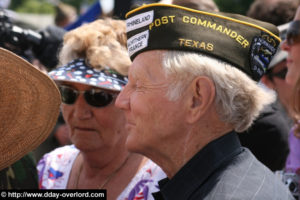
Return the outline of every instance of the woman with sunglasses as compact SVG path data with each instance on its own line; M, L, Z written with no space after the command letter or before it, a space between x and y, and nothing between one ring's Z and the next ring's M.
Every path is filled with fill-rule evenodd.
M300 179L300 76L299 76L292 90L291 100L291 104L289 106L290 112L292 115L295 123L293 127L291 129L289 136L289 144L290 152L288 156L285 168L283 171L277 172L282 178L282 180L288 187L289 188L296 199L300 199L299 181Z
M300 6L299 6L296 13L293 21L291 22L287 31L286 39L284 40L282 46L281 44L281 49L282 49L288 52L287 63L288 71L286 76L286 80L288 84L295 85L297 78L300 77L300 26Z
M300 131L299 110L296 112L294 104L299 106L300 101L299 96L299 89L295 88L299 87L300 82L296 83L300 76L300 14L300 6L299 6L296 13L293 21L289 25L286 35L286 39L282 42L281 49L288 52L287 59L287 72L285 78L286 83L290 85L292 89L290 90L291 94L291 101L288 105L291 117L293 118L295 123L291 130L289 134L289 144L290 152L287 159L285 169L282 174L284 182L288 184L292 181L296 181L297 186L299 184L300 174ZM300 192L298 188L291 192L298 197L300 196ZM294 100L298 96L298 102Z
M107 199L152 199L151 193L157 191L157 181L166 176L161 169L150 160L138 154L129 153L125 147L127 132L125 128L125 117L123 112L114 105L115 98L127 82L126 74L131 63L126 48L126 41L125 22L118 20L107 19L105 20L98 20L92 23L84 25L66 34L64 38L64 43L60 55L60 61L62 66L50 72L50 77L55 80L59 87L62 98L62 103L61 107L64 118L70 130L70 138L74 145L59 148L45 155L38 164L40 189L107 189Z

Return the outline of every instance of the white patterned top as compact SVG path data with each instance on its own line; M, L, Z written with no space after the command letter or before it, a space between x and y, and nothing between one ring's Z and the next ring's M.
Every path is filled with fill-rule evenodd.
M78 155L79 151L74 145L69 145L62 147L58 148L53 151L49 153L44 155L42 159L39 162L37 166L39 177L39 185L40 189L66 189L71 169L73 164L75 160ZM160 167L150 160L148 160L146 164L142 167L131 181L117 199L118 200L132 200L136 199L143 200L149 200L154 199L151 194L158 191L158 181L166 177L165 173L164 173Z

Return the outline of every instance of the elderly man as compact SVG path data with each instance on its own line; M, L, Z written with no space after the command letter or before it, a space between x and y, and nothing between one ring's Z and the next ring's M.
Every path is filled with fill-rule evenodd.
M277 28L272 25L247 18L239 15L203 12L173 5L151 4L135 9L127 14L128 50L133 63L129 71L129 81L116 100L116 105L125 111L129 133L126 144L129 150L140 153L150 158L163 168L168 177L159 183L160 192L154 194L156 199L184 200L215 199L273 199L293 199L287 188L262 164L254 157L248 149L241 147L236 132L241 132L247 129L263 107L273 101L274 97L257 86L256 82L264 73L280 41Z

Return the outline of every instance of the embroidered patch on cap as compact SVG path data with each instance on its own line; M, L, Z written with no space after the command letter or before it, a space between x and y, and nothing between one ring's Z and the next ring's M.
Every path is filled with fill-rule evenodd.
M132 61L140 53L145 51L159 49L199 52L216 58L224 61L236 67L245 73L257 82L265 72L275 53L280 42L279 33L277 27L271 24L249 18L241 15L225 13L213 13L196 10L174 5L160 4L156 4L145 5L131 11L126 15L127 35L128 40L127 43L129 55Z
M264 75L268 68L269 63L270 65L271 60L275 54L277 49L272 45L268 43L266 39L263 38L265 37L254 37L250 51L250 66L253 73L254 80L255 79L259 79ZM265 35L266 38L270 37L267 35Z
M101 88L106 89L117 91L121 91L123 87L127 84L128 80L127 78L119 74L114 70L113 70L108 67L102 70L98 70L90 67L86 64L84 59L76 59L68 63L66 66L57 68L48 73L51 78L56 81L63 81L79 83Z

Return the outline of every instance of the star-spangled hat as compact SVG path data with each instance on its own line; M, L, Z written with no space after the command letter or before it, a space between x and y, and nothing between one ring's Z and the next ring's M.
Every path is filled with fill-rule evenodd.
M163 50L174 50L195 52L199 52L226 62L236 67L245 73L254 80L258 81L266 71L271 60L275 53L280 42L279 32L275 25L253 19L241 15L217 12L212 13L196 10L174 5L160 4L156 3L142 6L127 13L126 17L127 35L128 40L127 44L129 54L132 61L139 54L145 51L162 49Z
M116 71L108 67L101 70L96 69L89 66L84 59L80 58L74 60L70 62L66 65L62 67L57 68L49 72L49 76L55 81L73 82L78 83L84 84L105 89L116 91L121 91L128 81L127 77L123 76Z

